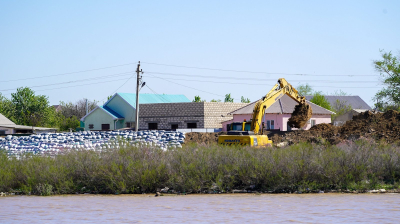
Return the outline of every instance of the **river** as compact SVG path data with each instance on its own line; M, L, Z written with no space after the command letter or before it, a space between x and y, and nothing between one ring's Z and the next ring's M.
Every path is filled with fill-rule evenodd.
M113 223L147 223L151 222L164 223L275 223L364 223L400 223L400 194L348 194L326 193L324 194L265 194L261 195L247 194L199 195L166 196L156 197L148 195L69 195L41 197L37 196L16 196L0 197L0 223Z

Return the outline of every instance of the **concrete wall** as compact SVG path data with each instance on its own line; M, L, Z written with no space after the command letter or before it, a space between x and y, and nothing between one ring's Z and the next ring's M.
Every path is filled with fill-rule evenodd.
M291 114L266 114L265 117L266 120L274 120L274 129L278 129L282 131L287 131L287 123L289 119L291 116ZM245 118L248 122L252 118L251 114L245 114L243 115L234 115L233 119L222 123L222 131L227 131L227 124L229 124L233 122L243 122ZM315 125L323 123L331 123L331 115L313 115L311 119L311 120L315 120ZM301 129L307 130L311 128L311 122L307 124ZM296 128L291 129L296 131ZM264 117L263 120L264 122Z
M232 119L232 115L226 115L230 112L247 105L246 103L233 103L211 102L190 102L188 103L169 103L147 104L141 104L139 111L140 118L139 119L139 129L148 129L148 123L158 123L158 129L171 129L171 124L177 124L179 129L183 129L187 128L187 123L196 123L198 128L222 128L221 122Z
M114 124L114 119L106 112L100 108L98 108L90 114L85 118L85 130L102 130L102 124L110 124L110 130L111 130L115 129ZM89 129L89 125L92 124L93 124L93 129Z
M5 131L5 134L14 134L15 132L16 131L12 128L2 127L0 127L0 131Z

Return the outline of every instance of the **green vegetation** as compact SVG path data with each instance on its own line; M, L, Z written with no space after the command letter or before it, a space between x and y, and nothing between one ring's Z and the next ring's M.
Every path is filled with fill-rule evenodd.
M234 102L234 98L232 98L230 93L228 94L226 94L225 97L224 102Z
M316 92L313 94L313 98L309 101L311 102L322 107L326 109L331 110L331 106L329 102L324 96L321 92Z
M400 173L400 145L378 144L365 140L355 142L333 146L329 145L299 144L283 148L271 148L230 147L215 145L187 145L180 149L164 151L158 149L143 147L127 147L116 150L104 151L100 153L91 151L74 151L53 157L45 156L26 156L19 159L9 159L4 152L0 154L0 191L30 193L39 195L83 193L132 193L155 192L161 188L168 187L177 192L196 193L203 192L229 192L235 189L267 192L292 192L297 191L308 192L336 190L355 190L361 192L371 189L399 189Z
M378 71L383 79L382 83L385 87L375 95L374 99L378 101L375 105L379 110L384 111L391 109L395 110L400 111L400 54L397 58L390 52L385 52L381 49L382 56L382 60L377 60L373 62L376 70Z
M16 93L11 93L11 99L8 99L0 94L0 113L2 114L15 123L19 125L50 127L57 128L61 131L65 131L71 128L75 131L75 128L80 126L79 119L85 115L86 111L86 100L84 99L80 100L75 103L67 102L69 103L60 102L61 107L61 111L56 111L54 107L49 104L48 97L44 95L35 95L34 91L27 87L23 88L22 87L17 89ZM89 110L90 111L96 107L97 102L95 101L88 102Z
M244 98L242 95L241 98L241 103L250 103L250 99L248 98Z
M308 84L300 85L296 88L299 94L303 96L312 95L313 91L312 87L307 83Z
M191 102L207 102L205 100L201 100L201 97L199 96L195 96L193 101Z

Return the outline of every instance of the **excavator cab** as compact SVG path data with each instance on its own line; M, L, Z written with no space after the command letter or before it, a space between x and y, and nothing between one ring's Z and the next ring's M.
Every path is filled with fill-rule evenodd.
M228 125L227 130L228 131L250 131L251 129L251 122L246 122L246 120L243 121L245 122L234 122Z

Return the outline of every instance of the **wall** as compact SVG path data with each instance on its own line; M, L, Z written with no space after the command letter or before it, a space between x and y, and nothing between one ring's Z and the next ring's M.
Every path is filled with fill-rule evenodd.
M5 134L11 134L15 133L14 129L12 128L0 127L1 132L2 131L5 131Z
M102 130L101 127L102 124L110 124L110 130L113 130L114 128L114 119L106 112L100 108L98 108L86 117L84 122L85 126L85 130ZM89 129L89 124L93 124L94 126L94 128L93 129Z
M291 114L266 114L265 119L268 120L274 120L274 129L278 129L282 131L287 131L287 124L288 120L291 116ZM245 114L243 115L234 115L232 120L229 120L222 123L222 131L227 131L227 124L229 124L233 122L243 122L245 118L247 122L248 121L253 117L249 114ZM313 115L311 119L317 120L315 124L327 123L331 123L331 115ZM307 130L311 128L311 121L310 123L305 125L302 129ZM291 129L294 130L298 130L295 128Z
M139 129L148 129L148 123L158 123L158 129L171 129L171 124L178 124L178 129L187 128L187 123L197 122L197 128L222 128L221 122L232 119L233 115L226 115L230 112L247 105L246 103L234 103L212 102L190 102L188 103L169 103L147 104L141 104L139 110Z
M130 122L134 122L136 118L135 115L135 109L123 99L118 95L117 95L109 102L108 102L106 106L107 106L125 118L125 122ZM123 127L125 127L125 123L124 123Z

